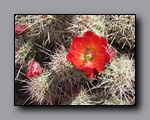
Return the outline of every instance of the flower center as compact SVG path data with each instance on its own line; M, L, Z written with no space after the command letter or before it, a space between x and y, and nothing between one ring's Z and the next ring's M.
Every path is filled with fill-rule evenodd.
M92 56L90 53L88 55L87 53L85 60L86 58L86 61L90 60Z
M86 62L87 61L91 59L93 56L93 52L90 51L89 53L88 51L85 57Z

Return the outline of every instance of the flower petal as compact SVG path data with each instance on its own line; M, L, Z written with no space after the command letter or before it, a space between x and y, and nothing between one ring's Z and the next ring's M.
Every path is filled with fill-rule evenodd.
M70 46L70 52L73 56L74 52L74 47L72 43Z
M76 50L74 52L74 57L79 59L83 61L84 60L84 56L83 53L80 52Z
M98 64L100 65L96 66L97 71L100 72L104 71L105 70L105 66L102 64Z
M81 41L83 37L75 36L73 38L73 43L77 42L78 40L80 42Z
M114 50L110 48L108 48L107 51L110 57L110 59L115 58L117 56L117 52Z
M84 62L84 67L91 68L93 69L94 67L94 65L92 61L88 61Z
M35 63L33 64L32 73L34 75L38 75L42 73L42 69L39 63Z
M91 82L98 76L98 72L94 67L94 70L93 68L91 72L91 69L87 68L86 68L84 73L85 73L87 77L89 79L87 80ZM87 69L87 70L86 71L86 69ZM86 74L86 73L87 73L88 74Z
M83 63L83 61L77 58L73 57L72 58L72 63L76 66L81 66Z
M15 34L19 35L24 33L27 32L27 25L18 25L16 26L15 27Z
M75 49L81 52L83 52L85 49L84 45L82 44L83 43L78 41L73 44L74 48Z
M88 75L93 73L93 69L91 68L85 68L84 71L85 74Z
M79 66L76 66L76 68L82 70L84 68L84 64L83 64Z
M105 55L106 51L106 49L104 45L100 45L97 49L97 55Z
M66 57L69 62L72 62L72 58L73 56L70 52L66 55L68 56Z
M29 79L35 76L31 73L30 69L27 73L27 78L29 78Z
M34 60L30 62L29 69L27 73L27 77L29 78L33 77L37 75L40 75L43 71L43 70L39 63L35 60Z
M94 61L94 66L98 72L104 71L105 70L104 61L104 57L102 56L100 57L96 57Z
M91 41L90 37L84 37L82 40L82 42L86 48L90 49L92 47L91 42Z
M95 35L92 35L91 38L92 48L97 48L100 44L101 42L101 38L100 40L99 36Z
M84 36L88 36L89 37L95 34L95 33L89 30L85 32Z
M109 63L110 59L110 56L106 51L104 63L106 64Z
M105 46L109 45L108 44L108 42L106 38L104 37L100 37L101 41L101 44Z

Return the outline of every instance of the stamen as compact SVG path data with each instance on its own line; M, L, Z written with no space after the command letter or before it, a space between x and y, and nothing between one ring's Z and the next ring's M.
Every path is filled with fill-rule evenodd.
M92 54L90 52L88 55L87 53L85 60L86 58L86 61L90 60L92 56Z

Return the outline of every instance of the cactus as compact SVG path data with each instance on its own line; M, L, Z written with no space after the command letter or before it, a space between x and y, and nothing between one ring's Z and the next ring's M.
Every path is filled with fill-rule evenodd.
M25 92L29 92L29 100L32 101L28 104L34 103L34 102L39 105L44 104L48 104L50 100L46 98L48 97L47 96L51 95L48 93L52 92L50 90L52 89L53 85L53 78L51 78L51 76L49 72L45 71L45 72L38 76L36 76L30 79L30 81L24 81L28 84L27 85L22 87L25 89L21 89L25 91Z
M135 104L135 70L134 61L127 56L123 55L123 56L117 58L112 60L112 61L103 74L102 73L99 75L99 79L102 79L101 84L104 84L98 87L104 88L103 89L102 91L106 93L105 94L103 100L104 104L109 103L109 101L113 101L113 103L123 104L130 105ZM105 97L107 97L110 96L112 97L106 99ZM112 100L109 100L110 99Z
M15 34L15 100L15 104L20 105L135 105L135 55L134 51L135 47L135 15L15 15L15 26L24 25L25 23L27 31L20 34ZM87 77L84 73L85 71L79 66L75 67L73 63L67 61L66 57L69 52L71 43L74 36L84 36L84 33L89 30L92 31L99 36L103 36L108 39L108 45L106 49L111 59L107 66L105 63L105 71L99 72L93 70L93 74L89 74L92 76L94 75L92 81L88 81ZM42 71L35 75L29 69L29 64L33 59L38 61L41 67ZM87 61L91 59L91 52L85 57ZM89 69L85 69L87 73ZM33 77L31 79L31 72Z
M120 48L118 49L124 49L122 48L127 47L130 49L128 50L133 50L135 47L135 15L106 15L105 17L104 15L105 21L106 22L104 22L106 26L105 29L105 34L109 39L111 47L112 46L114 46L111 44L116 44L120 45Z

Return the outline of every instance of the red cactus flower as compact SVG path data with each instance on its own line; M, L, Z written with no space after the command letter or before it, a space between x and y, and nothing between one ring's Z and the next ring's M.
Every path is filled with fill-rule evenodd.
M83 71L85 72L87 77L89 81L93 81L96 77L97 79L98 73L99 72L95 69L96 68L92 69L90 67L88 72L88 68Z
M109 53L110 59L116 58L115 57L117 56L117 52L114 50L110 48L108 50L107 48L108 55Z
M64 86L65 88L65 92L68 96L73 97L78 96L81 91L81 87L69 81L66 81L64 85L66 86Z
M97 77L98 72L101 72L105 70L105 66L104 65L108 63L110 61L110 57L107 51L106 52L107 43L108 45L107 39L101 36L97 36L96 34L91 31L86 31L83 37L79 36L77 36L73 37L73 42L70 47L70 51L67 55L67 60L72 63L75 67L79 69L83 69L85 74L86 74L88 78L95 77L93 78Z
M15 27L15 34L18 35L23 34L27 32L27 25L18 25L16 26Z
M34 76L42 74L43 70L39 63L35 60L34 60L30 63L29 68L29 69L27 73L27 76L30 80L32 77L36 77Z

